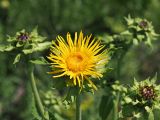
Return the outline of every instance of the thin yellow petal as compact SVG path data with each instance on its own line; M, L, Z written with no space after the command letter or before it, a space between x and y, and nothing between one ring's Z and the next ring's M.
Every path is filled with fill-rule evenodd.
M104 47L100 42L95 39L91 39L91 35L84 37L82 31L81 31L78 37L77 32L75 32L74 39L74 41L72 40L71 35L70 33L67 33L67 36L65 40L62 36L57 36L56 40L58 41L56 42L52 41L52 45L50 48L51 53L47 57L51 62L51 67L56 68L59 70L48 72L51 74L56 74L56 75L52 77L56 78L57 77L68 76L68 77L74 86L78 86L82 89L84 85L84 80L87 79L87 81L96 91L97 89L97 88L94 84L88 77L100 78L103 76L102 75L98 69L104 68L102 67L106 64L104 63L108 63L108 57L106 52L102 50L104 49Z

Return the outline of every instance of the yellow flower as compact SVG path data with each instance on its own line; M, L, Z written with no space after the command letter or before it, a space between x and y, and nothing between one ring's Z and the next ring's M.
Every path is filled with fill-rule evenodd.
M70 33L67 33L67 41L66 41L60 36L57 37L57 43L53 42L52 41L51 51L48 57L49 60L51 60L51 64L53 68L57 68L55 71L55 69L51 72L48 73L55 74L53 77L56 77L69 76L69 83L67 84L71 84L75 86L77 85L82 88L83 87L83 83L85 80L87 81L89 85L95 89L98 89L90 79L90 77L98 78L102 77L102 70L100 69L103 69L106 62L107 64L108 60L108 57L105 51L101 50L105 47L104 46L100 44L100 41L96 41L96 39L91 39L91 35L89 36L83 37L83 33L81 31L79 37L78 37L76 32L75 35L74 42L72 39Z

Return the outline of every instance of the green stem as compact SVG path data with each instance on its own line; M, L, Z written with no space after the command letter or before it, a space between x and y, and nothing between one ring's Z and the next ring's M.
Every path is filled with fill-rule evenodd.
M120 76L120 68L121 64L120 66L121 62L121 59L118 59L117 62L117 75L116 76L118 80Z
M117 75L116 76L118 81L120 78L120 72L122 61L124 55L123 54L119 56L118 55L117 62Z
M76 99L76 120L81 120L81 113L80 100L80 94L78 92Z
M30 80L33 94L36 102L37 108L40 113L40 114L43 118L47 119L47 117L45 115L45 111L41 100L37 89L36 84L34 77L33 70L34 72L34 66L32 65L31 64L29 72L30 76Z
M115 100L114 101L114 105L113 114L114 112L113 120L118 120L118 109L119 101L119 97L120 93L118 93Z

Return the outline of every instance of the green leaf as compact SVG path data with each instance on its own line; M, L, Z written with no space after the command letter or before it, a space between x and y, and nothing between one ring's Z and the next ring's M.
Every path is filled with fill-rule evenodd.
M154 77L151 79L151 83L154 84L156 83L158 77L157 76L157 72Z
M10 45L6 46L7 47L3 50L6 51L11 51L16 47L11 46L13 45Z
M150 46L151 47L152 47L151 38L149 37L147 37L147 41L144 43Z
M146 112L147 110L148 116L148 120L154 120L154 115L152 109L147 106L145 108Z
M36 48L33 49L33 51L42 51L49 48L51 44L51 42L45 42L43 43L39 43Z
M127 104L132 102L132 99L130 97L126 96L124 99Z
M39 57L41 58L34 60L30 60L30 62L35 64L44 65L49 64L47 60L43 57Z
M126 16L125 19L128 25L132 25L134 22L134 21L129 14L127 18Z
M128 30L125 31L120 33L120 35L131 35L131 32Z
M16 47L21 47L25 44L23 42L17 42Z
M26 50L22 50L24 54L29 54L33 53L33 50L31 49L24 49Z
M107 96L105 95L103 96L102 97L100 104L99 110L99 114L102 120L106 120L106 119L109 115L111 111L113 108L113 97L112 97L108 95Z
M15 64L19 62L21 55L22 54L17 54L14 60L13 64Z
M150 107L149 106L145 106L145 109L148 113L152 111Z
M38 36L37 28L36 26L30 34L32 36Z
M139 111L138 113L134 113L134 117L138 119L141 117L141 113Z
M45 43L34 44L34 47L30 49L24 49L23 52L25 54L30 54L34 52L42 51L49 48L51 44L51 42L43 42ZM33 46L33 45L32 44L32 46Z
M12 37L8 35L7 34L8 39L7 40L8 42L12 42L17 41L16 38L17 37Z
M141 35L137 35L138 40L141 41L145 38L145 36L140 34Z
M133 43L134 45L138 45L138 41L135 37L133 40Z
M36 37L33 37L32 40L34 42L41 42L45 40L47 38L45 37L40 36Z

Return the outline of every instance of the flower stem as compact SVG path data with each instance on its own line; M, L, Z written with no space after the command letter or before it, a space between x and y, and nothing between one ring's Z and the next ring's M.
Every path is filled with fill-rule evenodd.
M116 76L117 78L116 77L117 81L120 77L120 71L122 62L123 56L124 55L120 55L117 60L117 74Z
M114 101L114 102L113 115L114 113L113 117L113 120L118 120L118 109L119 101L119 97L120 93L118 93L115 100Z
M49 115L45 114L45 111L41 100L37 89L36 83L34 77L33 70L34 72L34 66L32 65L31 64L29 72L30 76L30 80L33 94L36 102L37 108L42 118L45 118L43 119L48 120L48 116Z
M80 94L78 92L76 99L76 120L81 120L81 113L80 100Z

